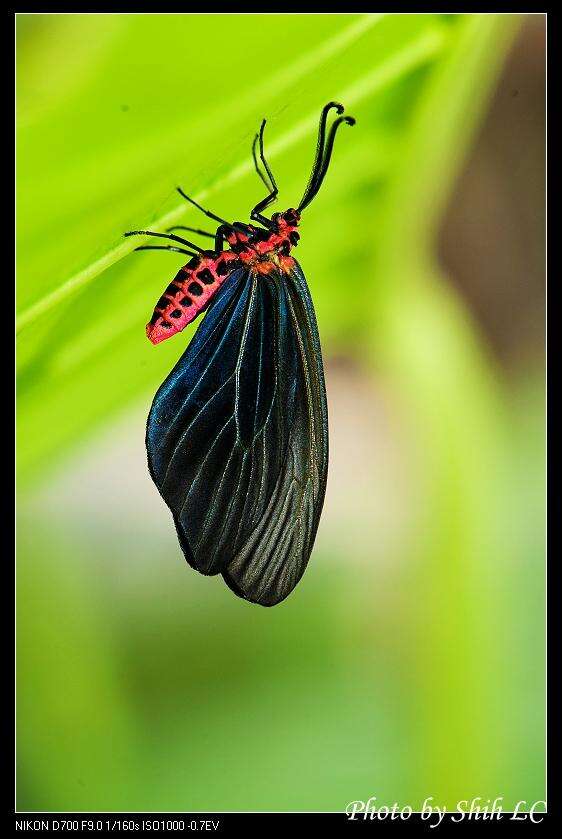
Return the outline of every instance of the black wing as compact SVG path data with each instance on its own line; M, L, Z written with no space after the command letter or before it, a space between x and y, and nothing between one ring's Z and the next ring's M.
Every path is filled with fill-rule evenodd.
M239 269L225 282L183 356L155 395L147 425L147 447L150 473L173 514L181 546L189 563L203 574L222 573L227 584L240 596L265 606L275 605L289 595L303 574L311 552L323 504L327 473L328 445L327 408L320 345L312 301L302 272L297 265L291 274L276 272L266 276Z

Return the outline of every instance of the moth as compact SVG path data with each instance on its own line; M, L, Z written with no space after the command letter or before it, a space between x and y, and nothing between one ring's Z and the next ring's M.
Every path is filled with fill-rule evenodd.
M264 153L264 119L252 145L253 164L268 193L250 212L250 223L227 221L196 203L178 187L180 195L219 225L214 232L182 226L170 227L166 232L130 231L124 236L151 236L169 240L165 245L142 245L135 250L157 249L183 253L190 257L160 298L145 332L154 345L177 333L204 311L205 315L189 345L155 395L147 420L146 441L149 471L174 520L179 542L188 564L204 575L220 575L237 596L263 606L277 605L291 593L303 575L310 558L324 501L328 463L328 414L320 341L313 304L303 271L292 254L299 241L301 215L319 191L328 170L338 128L356 123L338 102L327 103L320 116L316 154L308 183L299 205L268 217L264 211L278 198L278 187ZM176 233L178 229L214 239L212 249L204 249ZM328 130L328 116L333 109L338 114Z

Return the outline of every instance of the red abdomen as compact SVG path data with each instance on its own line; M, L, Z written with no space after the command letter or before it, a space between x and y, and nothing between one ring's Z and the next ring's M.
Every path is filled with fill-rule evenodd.
M236 254L227 251L217 256L213 255L193 258L186 266L183 266L156 305L152 318L146 327L147 338L155 345L184 329L205 307L232 270L240 264Z

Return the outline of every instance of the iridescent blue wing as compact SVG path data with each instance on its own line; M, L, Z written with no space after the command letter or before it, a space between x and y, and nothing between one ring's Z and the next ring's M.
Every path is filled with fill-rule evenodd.
M306 568L318 525L324 497L327 469L327 410L320 346L313 307L302 271L297 265L292 273L275 272L266 276L244 270L235 271L221 289L189 346L155 396L147 424L147 450L151 475L173 514L181 546L189 563L204 575L222 573L228 585L240 596L262 605L276 605L292 591Z

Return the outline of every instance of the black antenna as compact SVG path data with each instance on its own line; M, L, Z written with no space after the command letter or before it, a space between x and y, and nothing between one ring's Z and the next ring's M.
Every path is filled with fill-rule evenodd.
M123 234L125 237L134 236L148 236L166 239L174 241L202 254L204 252L202 248L191 242L183 238L171 233L163 233L145 230L139 230L135 231L129 231Z
M325 132L328 113L333 108L337 110L338 114L343 114L344 106L339 103L331 101L322 109L319 125L317 145L315 158L311 173L301 204L302 206L315 180L322 161L325 138Z
M336 109L339 115L343 113L344 106L336 102L329 102L322 110L320 119L316 154L310 178L298 208L299 213L309 205L319 190L326 174L331 158L336 133L340 125L344 123L351 125L355 125L355 118L346 116L339 116L332 125L327 140L325 139L327 118L330 109Z

